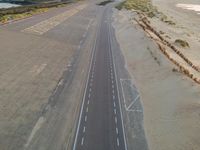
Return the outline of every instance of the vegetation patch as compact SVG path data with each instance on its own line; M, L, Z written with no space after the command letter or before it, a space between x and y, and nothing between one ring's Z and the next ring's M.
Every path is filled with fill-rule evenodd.
M175 24L172 20L168 19L169 18L165 15L161 13L162 15L160 18L161 21L166 23L170 25L175 25Z
M189 47L189 43L187 41L179 39L176 39L175 42L175 44L180 46L183 47Z
M2 23L6 23L12 20L16 20L32 16L32 15L39 14L45 12L46 12L50 9L46 8L42 8L40 9L36 9L28 12L22 13L4 15L5 16L0 17L0 22Z
M127 0L117 5L116 8L120 10L123 8L130 10L135 10L143 12L149 17L154 17L158 12L156 8L156 7L153 6L150 0Z
M108 1L104 1L97 4L103 6L108 4L109 3L114 2L111 0L106 0Z
M126 1L122 2L115 7L119 10L121 10L123 8L130 10L136 10L136 11L144 13L145 15L151 18L156 17L160 19L161 21L166 23L170 25L174 25L176 24L165 15L161 12L160 13L154 5L153 7L151 0L124 0Z
M64 6L70 2L55 2L53 3L46 3L30 5L18 7L16 7L5 9L0 9L0 23L6 23L12 20L16 20L32 16L32 15L39 14L45 12L46 12L50 9L49 8L61 7Z
M174 68L173 67L172 72L178 72L180 71L176 68Z

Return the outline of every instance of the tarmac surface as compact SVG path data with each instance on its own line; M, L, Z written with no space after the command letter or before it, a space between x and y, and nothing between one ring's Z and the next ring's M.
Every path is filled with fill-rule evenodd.
M82 150L126 150L127 148L125 140L124 129L123 125L120 105L118 95L118 89L117 85L115 67L113 63L113 58L111 48L111 43L110 38L111 38L109 26L110 22L110 18L109 11L110 7L106 7L103 13L102 20L100 24L99 31L97 35L96 40L94 47L90 70L85 93L82 106L77 132L73 149Z
M112 26L112 15L113 3L102 6L97 5L98 1L85 1L72 4L65 7L57 8L53 9L48 12L2 26L0 30L0 41L1 45L0 50L1 54L0 73L0 121L0 144L1 150L64 150L68 149L79 150L124 150L136 148L142 150L146 150L147 146L143 126L143 112L141 104L136 91L132 91L132 97L125 91L130 91L134 85L121 80L129 78L128 73L124 67L124 63L120 52L120 48L115 38L115 32ZM131 125L134 126L135 137L134 142L128 133ZM137 107L138 112L132 112L133 107ZM133 120L129 121L130 113Z

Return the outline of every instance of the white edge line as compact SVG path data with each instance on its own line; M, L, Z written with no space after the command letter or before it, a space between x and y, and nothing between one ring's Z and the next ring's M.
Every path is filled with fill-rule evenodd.
M135 103L140 97L139 93L137 96L131 103L127 108L129 110L131 106L133 106Z
M127 111L127 108L125 100L124 89L122 83L122 81L124 80L120 79L120 82L122 89L123 100L124 102L125 108Z
M122 107L121 109L122 106L121 105L119 93L118 80L117 81L118 77L117 79L116 67L115 66L113 53L111 45L111 41L110 37L111 39L110 35L111 37L110 25L109 23L109 29L108 27L109 31L109 35L110 45L110 49L112 57L112 61L114 68L115 77L116 79L117 91L119 104L120 108L119 106L120 110L120 112L122 125L123 137L125 146L125 150L127 150L127 145L126 140L125 136L126 138L125 134L124 127L124 122L122 114Z
M76 133L75 140L73 146L73 150L76 150L77 141L78 135L80 129L80 125L83 112L83 109L85 101L86 94L88 86L90 74L91 72L92 64L94 56L95 51L96 49L96 45L97 37L98 33L96 33L96 37L94 43L93 49L91 50L93 50L92 55L90 62L90 66L89 71L87 76L87 80L85 89L83 98L82 102L81 111L79 115L79 119L77 128ZM98 31L99 33L99 30Z

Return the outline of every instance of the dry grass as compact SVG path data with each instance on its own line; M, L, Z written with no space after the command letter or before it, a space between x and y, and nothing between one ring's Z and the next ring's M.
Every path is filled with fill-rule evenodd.
M161 15L160 19L161 21L166 23L170 25L174 25L176 24L165 15L162 13L160 13Z
M13 14L3 15L5 16L0 17L0 23L6 23L12 20L16 20L32 16L32 15L39 14L45 12L46 12L50 9L48 8L43 8L39 9L36 9L29 12Z
M104 1L97 4L103 6L108 4L109 3L114 2L111 0L106 0L108 1Z
M185 47L189 47L189 43L187 41L179 39L176 39L175 42L175 44L185 48Z
M136 10L136 11L144 13L146 15L151 18L156 17L160 19L161 21L166 23L170 25L175 25L175 22L174 22L167 17L166 15L161 12L160 13L154 5L153 7L151 0L127 0L123 2L116 6L117 9L121 10L123 8L130 10Z
M63 7L70 3L71 2L56 2L58 3L54 2L56 3L47 3L35 5L30 5L26 6L16 7L5 9L0 9L0 23L4 23L3 24L8 22L12 20L17 20L32 16L33 15L42 13L47 12L50 8Z
M156 8L157 7L154 7L150 1L151 0L127 0L121 3L117 6L115 7L120 10L120 9L124 8L130 10L135 10L143 12L149 16L150 17L154 17L158 12Z

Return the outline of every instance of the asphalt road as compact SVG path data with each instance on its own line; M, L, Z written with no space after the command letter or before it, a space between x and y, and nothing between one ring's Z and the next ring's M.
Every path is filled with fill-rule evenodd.
M115 58L121 57L119 46L115 37L115 32L111 27L112 3L102 6L96 5L99 1L91 1L87 1L79 2L65 7L53 9L48 12L5 25L0 28L0 39L1 45L0 50L1 54L0 73L0 89L1 95L0 120L2 120L0 127L0 150L67 150L126 150L130 148L131 143L137 149L144 150L144 135L141 131L142 125L142 117L134 114L130 117L137 118L133 121L135 137L134 141L127 136L127 127L130 123L127 120L127 113L124 106L121 87L119 79L126 78L123 61ZM137 124L141 125L138 128Z
M104 10L99 29L94 46L92 58L90 66L89 74L86 87L82 105L74 143L73 150L127 150L125 139L124 130L121 112L121 107L119 101L118 94L118 90L115 70L115 66L113 62L113 58L111 49L110 34L110 28L109 30L110 22L110 16L109 12L110 7L108 5Z
M96 5L96 2L83 1L64 7L52 9L48 12L2 26L0 28L0 45L1 60L0 67L0 101L1 105L0 110L0 149L3 150L52 150L58 150L69 149L72 140L74 127L78 116L79 108L82 97L82 92L87 74L89 60L94 38L96 31L97 21L101 12L100 7ZM41 31L38 34L33 31Z

